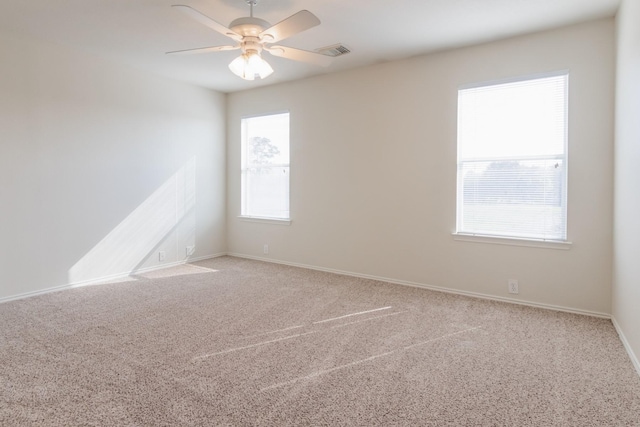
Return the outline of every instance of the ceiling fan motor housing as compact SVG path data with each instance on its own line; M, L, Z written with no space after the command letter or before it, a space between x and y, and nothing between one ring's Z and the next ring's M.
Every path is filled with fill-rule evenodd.
M272 26L266 21L258 18L252 17L243 17L233 20L229 26L230 29L236 33L245 37L254 37L258 38L261 33L268 28Z

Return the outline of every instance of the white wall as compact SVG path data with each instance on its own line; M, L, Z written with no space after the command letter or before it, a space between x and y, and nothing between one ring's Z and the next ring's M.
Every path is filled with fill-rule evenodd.
M243 92L228 95L228 241L230 253L274 260L507 298L507 282L510 277L520 280L520 300L606 314L611 309L614 67L614 21L608 19L547 32ZM456 159L456 104L458 87L463 84L563 69L570 69L569 213L568 232L573 245L569 251L453 241L451 234L455 227ZM291 226L243 222L236 217L240 212L240 117L289 109L291 113ZM265 242L271 247L268 256L261 253Z
M617 16L618 33L617 44L616 142L615 147L615 204L614 255L613 317L633 358L640 373L640 274L640 93L640 2L633 0L624 0Z
M0 39L0 236L0 299L158 265L157 251L166 251L165 264L185 259L185 246L195 245L194 258L226 251L225 212L225 96L209 90L179 83L101 60L88 54L77 53L52 44L18 39L6 35Z

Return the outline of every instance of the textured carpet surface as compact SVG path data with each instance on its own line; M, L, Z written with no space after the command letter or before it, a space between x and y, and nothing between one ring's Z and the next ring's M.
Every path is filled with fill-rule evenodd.
M476 299L297 268L226 257L137 277L131 281L81 288L0 304L0 426L189 426L193 425L274 426L404 425L443 426L640 426L640 381L611 323L607 320Z

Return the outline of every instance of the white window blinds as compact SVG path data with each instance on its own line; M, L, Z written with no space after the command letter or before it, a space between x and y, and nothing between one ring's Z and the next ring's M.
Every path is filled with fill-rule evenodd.
M289 113L283 113L255 117L243 118L241 122L241 216L282 219L289 219Z
M460 89L458 95L458 174L457 197L457 232L467 234L564 241L567 235L566 216L567 150L567 109L568 75L565 73L546 77L485 86Z

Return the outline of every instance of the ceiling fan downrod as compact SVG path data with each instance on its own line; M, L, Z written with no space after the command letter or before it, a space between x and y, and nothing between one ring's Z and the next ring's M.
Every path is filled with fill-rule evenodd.
M257 4L257 0L246 0L246 2L250 7L250 17L253 17L253 9Z

